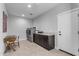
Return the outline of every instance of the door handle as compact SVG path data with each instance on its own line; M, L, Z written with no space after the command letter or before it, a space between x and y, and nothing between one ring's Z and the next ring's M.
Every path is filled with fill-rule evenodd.
M59 35L62 35L61 32L62 31L59 31Z

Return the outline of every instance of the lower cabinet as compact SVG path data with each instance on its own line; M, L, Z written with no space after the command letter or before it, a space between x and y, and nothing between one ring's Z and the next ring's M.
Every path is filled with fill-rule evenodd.
M37 34L33 34L33 42L34 42L39 45L43 47L48 50L54 49L55 47L55 35L45 35Z

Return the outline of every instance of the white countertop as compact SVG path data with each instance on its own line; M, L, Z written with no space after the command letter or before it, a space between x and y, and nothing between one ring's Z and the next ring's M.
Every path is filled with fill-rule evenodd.
M36 34L45 35L52 36L50 35L55 35L55 33L34 33Z

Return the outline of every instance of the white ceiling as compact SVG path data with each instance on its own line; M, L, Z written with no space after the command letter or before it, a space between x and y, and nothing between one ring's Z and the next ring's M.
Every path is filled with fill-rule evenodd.
M26 15L24 17L31 19L32 19L43 13L56 6L58 3L7 3L5 4L8 14L11 14L17 16L21 16L22 18L22 14ZM31 4L32 7L30 8L27 7L28 4ZM32 13L32 15L29 14Z

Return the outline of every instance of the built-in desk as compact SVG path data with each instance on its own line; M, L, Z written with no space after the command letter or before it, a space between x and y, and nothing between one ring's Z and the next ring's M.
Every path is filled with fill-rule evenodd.
M33 36L33 42L34 42L39 45L47 49L48 50L54 49L55 45L55 35L43 33L34 33Z

